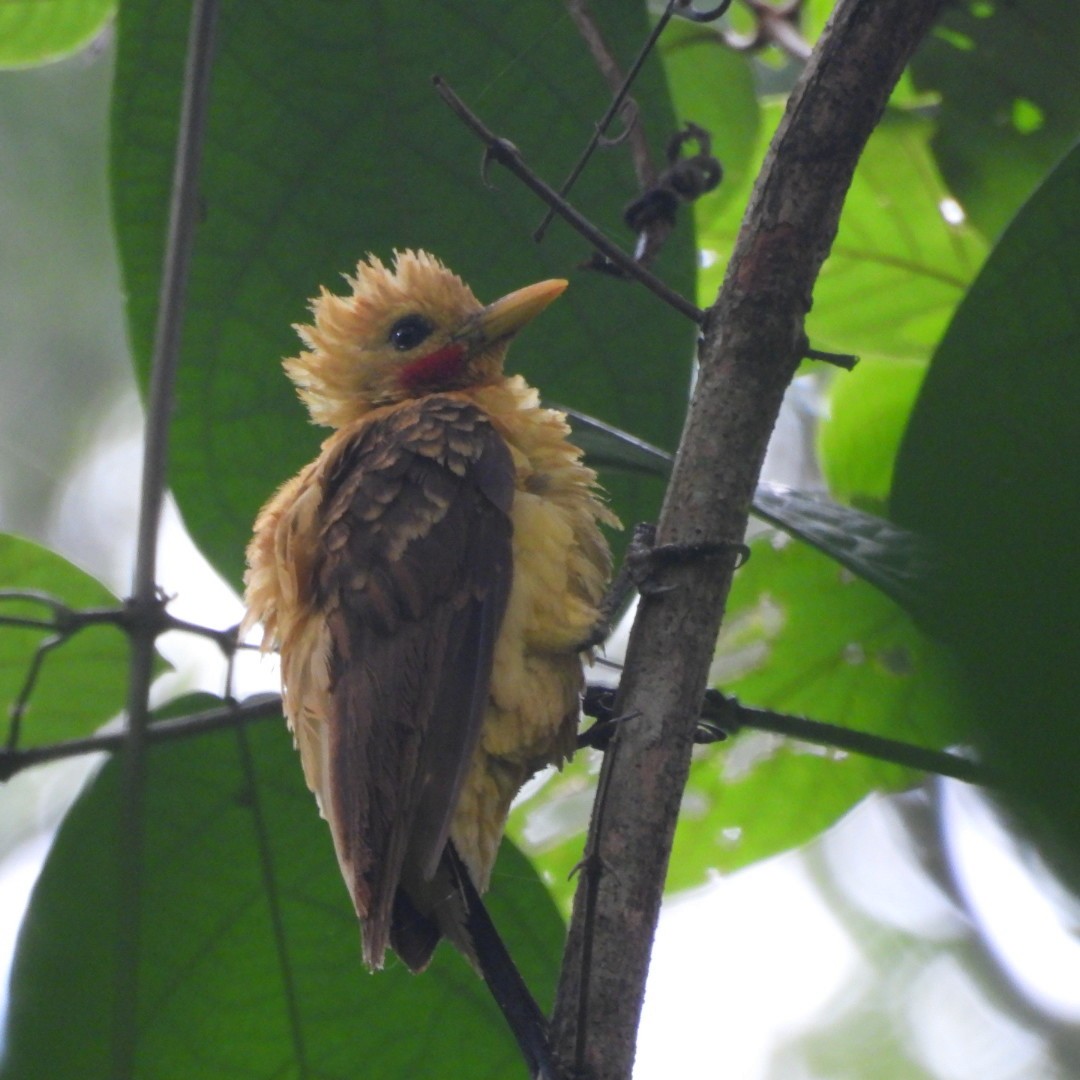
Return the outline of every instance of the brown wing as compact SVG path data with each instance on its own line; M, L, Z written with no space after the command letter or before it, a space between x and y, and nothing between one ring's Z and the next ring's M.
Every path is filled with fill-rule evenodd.
M508 449L481 411L465 401L437 396L409 404L366 426L344 451L328 477L323 504L323 560L317 572L317 588L331 638L329 714L326 729L331 806L325 807L357 910L363 920L365 957L371 966L382 964L395 895L403 870L429 880L439 863L463 780L477 742L487 700L494 646L507 600L512 570L510 504L513 497L513 465Z

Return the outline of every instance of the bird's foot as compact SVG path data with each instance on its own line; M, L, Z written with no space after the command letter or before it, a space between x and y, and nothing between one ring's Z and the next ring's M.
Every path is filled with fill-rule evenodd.
M649 523L640 523L634 526L626 555L619 569L598 606L598 618L588 636L580 647L580 651L586 651L601 645L609 636L616 618L627 603L636 585L634 566L634 552L640 547L649 548L655 538L655 526Z
M622 723L638 718L642 713L636 711L615 716L610 714L610 709L608 715L597 718L596 722L583 732L578 734L577 749L588 747L602 751L607 749L618 728ZM614 691L606 691L614 697Z
M656 580L657 572L664 568L700 560L735 556L735 569L742 567L750 556L750 548L744 542L726 540L660 544L655 543L656 527L649 524L636 525L627 553L625 564L629 569L630 577L641 597L655 597L672 591L677 586L660 584Z
M582 703L582 712L596 720L594 724L578 735L578 748L589 747L602 751L606 750L619 726L625 722L641 717L641 712L637 711L616 715L615 710L616 690L608 687L591 685L586 687Z
M749 558L750 550L745 544L727 541L655 545L656 527L654 523L640 523L634 526L624 561L597 609L599 617L588 635L580 644L579 651L586 652L601 645L610 634L614 621L634 590L644 597L658 596L672 590L675 586L658 584L655 580L655 573L663 567L691 561L695 559L726 556L734 549L739 567Z
M579 874L594 885L598 883L601 876L605 874L611 874L617 881L621 880L615 868L599 854L594 852L586 852L583 856L571 869L568 875L569 881Z
M736 698L727 696L717 689L710 688L705 691L701 712L695 732L694 739L695 743L704 744L723 741L736 734L741 728L741 706Z
M587 747L605 752L620 724L641 717L640 711L615 715L615 705L617 690L607 686L586 685L582 703L582 712L596 721L590 727L578 735L577 749ZM707 744L723 741L739 730L738 705L736 699L726 697L714 688L705 692L702 709L694 735L694 743Z

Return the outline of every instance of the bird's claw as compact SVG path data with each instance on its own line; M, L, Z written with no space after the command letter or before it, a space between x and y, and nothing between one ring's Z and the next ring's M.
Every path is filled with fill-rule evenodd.
M635 711L615 716L608 715L597 719L595 723L583 732L579 733L577 746L578 750L587 747L602 751L606 750L615 732L620 724L637 718L641 715L640 711Z
M725 540L655 545L656 527L650 524L639 524L635 529L627 552L626 561L630 575L640 595L644 597L656 597L672 591L676 586L655 583L655 575L659 569L702 559L727 557L735 553L735 570L744 565L750 556L750 548L744 542Z
M610 634L613 622L634 588L639 588L634 569L635 552L639 550L649 551L655 538L655 524L640 523L634 527L626 556L607 592L598 607L598 618L588 636L579 647L579 651L585 652L602 644Z
M736 556L735 570L744 565L751 553L745 543L725 540L655 545L656 527L653 523L640 523L635 526L621 567L599 607L599 617L588 635L578 647L578 651L586 652L602 644L609 635L615 618L633 588L643 598L657 598L673 591L679 586L658 583L654 578L658 569L703 558L728 557L733 550Z
M706 745L727 740L729 733L726 729L710 719L703 717L698 720L694 731L693 742L699 745Z
M592 627L588 635L578 646L578 652L588 652L602 645L608 638L612 630L611 619L605 610L601 609L601 616Z
M600 855L594 852L587 852L572 868L567 876L569 881L579 874L587 875L595 880L602 874L609 873L618 881L620 880L618 873L610 863Z

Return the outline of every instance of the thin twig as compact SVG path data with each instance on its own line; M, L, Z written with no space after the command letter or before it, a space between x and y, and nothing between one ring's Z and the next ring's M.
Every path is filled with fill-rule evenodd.
M832 749L856 753L863 756L987 787L995 786L998 782L992 771L982 764L952 752L929 749L912 744L808 718L745 706L715 690L706 691L702 714L703 721L714 723L723 735L731 735L744 728L770 732Z
M571 1080L552 1053L547 1019L524 980L490 916L454 843L450 841L446 845L442 860L443 867L450 873L465 908L464 931L471 943L475 965L515 1039L533 1080Z
M282 717L281 697L268 694L253 698L241 704L232 704L190 715L152 722L145 730L147 744L190 738L218 730L235 727L244 722ZM0 782L5 782L25 768L97 752L113 752L123 749L128 734L124 731L100 733L89 737L59 741L41 746L18 749L0 749Z
M807 347L804 354L805 358L824 362L849 371L853 370L858 362L858 356L851 354L841 354Z
M157 624L149 622L161 608L156 579L156 556L166 481L169 426L173 410L175 380L198 205L198 182L207 117L218 5L217 0L194 0L190 23L174 174L153 353L140 498L140 514L131 603L133 618L149 620L142 633L132 636L127 728L122 769L121 817L124 840L120 855L121 909L117 938L118 953L113 1038L113 1075L126 1079L135 1073L139 955L139 911L142 871L146 736Z
M597 902L600 880L604 872L603 859L590 837L586 842L585 849L580 866L583 879L581 887L584 895L584 919L586 931L583 937L581 960L582 984L588 986L592 974L593 948ZM574 1071L577 1076L586 1076L589 1004L589 994L581 993L577 1002L577 1023L574 1047ZM611 781L602 775L598 781L597 792L594 802L594 813L597 819L602 819L606 802L606 785ZM618 741L615 737L606 752L614 757L618 752Z
M749 9L754 19L753 29L745 35L730 29L724 29L719 33L726 46L736 52L756 53L770 46L774 46L798 62L805 62L811 54L811 46L799 29L799 19L805 0L791 0L778 4L770 0L743 0L743 4Z
M145 614L138 614L131 603L110 607L77 609L69 606L58 598L31 590L1 590L0 602L13 600L39 603L49 608L54 618L47 620L21 616L0 615L0 625L50 631L67 638L88 627L112 624L129 635L139 635L146 628ZM259 649L258 645L241 642L237 639L237 626L222 628L210 627L173 616L163 609L166 599L157 596L151 610L153 617L151 621L156 635L171 631L187 633L213 640L226 654L241 649Z
M76 609L50 594L36 590L10 590L0 590L0 602L9 601L36 603L48 608L52 615L52 620L47 622L0 615L0 625L35 625L62 633L70 634L89 625L113 623L126 629L130 614L127 607L122 605L100 608Z
M0 626L5 626L13 628L19 628L32 629L42 631L46 631L54 629L54 624L48 621L28 617L14 616L0 616Z
M732 0L722 0L715 8L705 11L700 11L694 8L692 0L679 0L678 7L678 14L683 18L696 23L706 23L714 21L726 13L731 4Z
M78 632L88 626L110 624L126 628L127 611L123 608L89 609L82 611L74 610L55 597L35 590L2 590L0 600L39 604L47 608L51 614L50 619L39 619L23 616L0 615L0 626L35 630L49 635L37 645L28 667L22 685L8 709L9 725L5 746L10 751L17 748L24 718L47 655L65 643Z
M590 140L559 190L559 195L565 198L580 175L626 99L632 85L643 65L672 16L677 0L668 0L667 6L617 89L607 110L595 126ZM572 0L568 5L572 17L598 63L603 59L604 65L618 78L618 70L582 0ZM655 178L643 175L646 170L654 172L647 156L647 146L643 139L644 161L641 147L636 147L635 162L639 183L644 190ZM555 210L550 207L533 234L533 241L541 242L555 215Z
M229 664L229 680L227 687L231 686L231 672L236 652L241 649L258 649L256 645L239 642L236 627L217 629L177 618L164 611L160 599L148 616L142 615L130 604L105 608L74 609L56 597L34 590L0 590L0 602L9 601L40 604L48 609L52 617L45 619L0 614L0 626L33 630L50 635L37 645L21 687L8 709L10 723L5 743L8 752L17 749L22 723L46 656L88 627L107 625L114 626L134 641L143 634L154 638L167 631L188 633L212 640L226 657Z
M50 609L55 615L72 611L64 602L44 591L31 589L2 589L0 593L0 602L7 601L21 601L40 604Z
M980 763L953 752L924 748L913 744L799 716L745 706L736 699L711 688L705 692L695 741L702 744L719 741L746 729L766 731L832 749L849 752L933 774L987 787L996 786L999 782L993 771ZM606 685L590 685L585 692L583 712L596 720L596 728L613 728L616 718L614 714L615 693Z
M214 642L229 661L233 658L236 652L242 650L259 651L261 647L257 644L240 641L238 635L239 625L234 625L223 629L210 627L178 618L166 613L163 624L163 631L175 631L203 637Z
M12 750L17 747L21 731L22 722L46 655L64 642L65 638L54 634L39 643L30 662L22 685L9 709L9 729L5 749Z
M526 165L520 153L513 144L495 135L461 100L442 78L437 75L432 78L436 90L452 110L486 146L485 161L493 160L502 165L593 244L595 248L630 277L634 278L680 313L700 325L706 316L703 312L638 263L599 230Z

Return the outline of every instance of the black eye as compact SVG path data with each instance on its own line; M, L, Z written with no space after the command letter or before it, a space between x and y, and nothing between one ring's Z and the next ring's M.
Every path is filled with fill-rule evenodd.
M432 323L424 317L418 314L411 314L402 317L395 322L389 331L388 340L399 351L407 351L413 349L427 338L432 332L434 328Z

